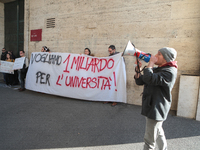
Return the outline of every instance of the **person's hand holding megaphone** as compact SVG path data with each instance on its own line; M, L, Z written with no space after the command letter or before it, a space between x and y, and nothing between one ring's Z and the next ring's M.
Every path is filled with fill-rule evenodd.
M135 78L139 78L140 74L140 72L142 65L141 61L138 59L135 61L136 66L135 69L136 75L135 73ZM138 64L138 65L137 66L137 64ZM139 66L139 67L138 68L138 66Z
M158 61L158 58L156 56L152 55L151 54L150 60L148 64L147 68L153 68L154 64Z
M139 78L141 74L140 73L142 69L141 70L142 64L141 62L138 58L135 63L136 64L138 65L135 67L135 73L136 71L135 78ZM151 55L147 68L153 68L154 64L157 64L155 63L159 60L158 59L156 56L152 55Z

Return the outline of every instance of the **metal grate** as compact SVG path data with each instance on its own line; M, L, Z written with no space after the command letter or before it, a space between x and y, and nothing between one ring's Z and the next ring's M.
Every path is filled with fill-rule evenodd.
M46 24L46 28L55 28L55 18L48 18Z

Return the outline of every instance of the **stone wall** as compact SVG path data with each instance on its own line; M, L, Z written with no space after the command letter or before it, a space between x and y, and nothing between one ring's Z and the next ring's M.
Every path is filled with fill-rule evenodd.
M0 1L0 50L2 50L2 49L4 46L4 3L1 3ZM1 55L1 51L0 52Z
M37 51L39 52L44 45L50 48L52 52L83 53L84 47L89 47L94 55L98 57L108 56L108 46L114 43L117 51L122 52L129 40L135 44L138 49L149 53L156 54L158 49L165 47L172 47L176 49L178 53L177 59L179 67L178 76L175 86L172 92L173 97L172 110L177 110L178 93L180 76L181 74L200 75L200 15L200 0L114 0L116 1L97 0L25 0L26 5L25 16L25 28L27 32L24 34L30 34L30 30L38 29L42 29L42 41L38 42L30 42L29 35L25 35L25 41L30 57L31 52ZM134 73L134 64L135 58L130 56L126 56L127 84L127 97L128 103L132 104L141 105L141 99L142 87L136 86L133 79ZM49 18L55 18L55 28L46 28L46 20Z

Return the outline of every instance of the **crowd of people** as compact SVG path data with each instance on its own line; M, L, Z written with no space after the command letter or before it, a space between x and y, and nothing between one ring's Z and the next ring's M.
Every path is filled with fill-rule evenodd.
M21 57L25 57L24 63L23 67L22 69L14 70L14 74L8 73L3 73L4 82L5 82L7 87L11 87L20 83L21 87L17 90L22 91L26 90L25 89L25 81L26 75L28 68L29 63L28 62L28 58L24 56L26 55L25 54L24 50L20 50L19 55ZM16 57L13 53L12 51L8 51L4 48L2 48L1 60L3 61L14 62ZM109 56L113 55L118 53L119 52L115 52L115 47L114 45L110 45L108 52L111 54ZM89 48L85 48L84 51L84 53L85 55L94 56ZM46 52L50 53L50 49L47 46L43 46L41 50L41 52ZM114 106L117 104L113 105Z
M18 80L18 75L17 71L14 71L14 74L4 73L3 72L3 77L6 84L6 86L8 86L17 85L19 81ZM2 50L1 60L10 62L14 62L15 60L15 56L12 51L6 51L6 50L4 47Z
M17 90L22 91L26 90L25 89L25 81L26 75L28 68L28 58L26 57L25 56L25 52L22 50L21 49L19 53L20 57L25 57L25 58L24 65L22 69L14 70L14 74L7 73L3 73L4 80L6 84L6 86L10 87L14 85L18 85L20 82L21 87ZM12 51L6 51L6 49L4 48L2 49L1 60L10 62L14 62L16 57L15 56ZM116 52L116 49L114 45L110 45L108 48L109 56L115 55L116 54L120 52ZM85 55L94 56L94 54L92 54L90 49L85 47L84 52ZM42 52L46 52L50 53L50 49L46 46L42 46L41 51ZM111 104L114 106L118 103L115 102ZM104 102L107 103L109 102Z
M21 91L25 91L25 82L26 74L28 70L29 62L27 57L24 56L26 55L25 54L24 50L20 50L19 53L19 55L20 57L25 57L24 64L22 69L14 70L14 74L8 73L3 73L3 78L5 83L7 87L11 87L15 85L19 85L19 83L21 87L17 90ZM1 60L3 61L14 62L15 62L15 60L16 56L14 55L12 51L7 51L6 48L2 48ZM43 46L41 50L41 52L49 52L50 54L50 49L48 47L44 46Z
M171 105L172 99L171 92L176 80L177 74L177 62L175 61L177 54L176 50L172 48L165 47L158 50L158 52L155 56L151 54L151 57L147 67L142 69L141 67L142 65L138 59L136 62L138 64L135 69L135 73L134 78L137 85L144 85L144 89L142 95L142 110L141 114L146 117L146 126L144 138L145 143L144 144L144 150L156 149L156 144L160 150L167 150L167 142L165 136L164 131L162 127L163 123L167 118ZM22 69L18 70L13 74L3 73L6 85L13 85L18 83L15 76L18 75L21 86L20 91L25 91L25 81L26 73L28 66L28 60L29 59L25 58L24 65ZM11 62L15 62L15 57L11 51L7 52L4 47L2 50L1 60ZM108 48L109 56L117 54L116 49L114 45L110 45ZM92 56L90 48L84 48L84 54L87 55ZM43 45L41 52L50 52L49 48ZM20 57L25 57L25 53L22 49L20 52ZM115 106L118 103L114 102L111 106ZM154 67L155 64L158 67Z
M5 83L7 87L11 87L15 85L18 85L20 82L20 86L22 86L18 89L20 92L25 90L25 79L28 68L28 58L26 58L25 56L25 52L22 50L21 49L19 53L20 57L25 57L25 58L24 64L22 69L14 70L14 74L10 73L3 73L3 78ZM12 51L8 51L4 48L2 48L1 61L14 62L15 62L16 57L15 56Z

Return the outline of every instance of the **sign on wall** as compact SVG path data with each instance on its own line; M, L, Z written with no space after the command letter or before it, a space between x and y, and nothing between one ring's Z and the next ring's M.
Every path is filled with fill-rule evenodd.
M126 77L125 64L123 58L120 53L113 56L107 57L94 57L85 55L66 53L48 53L34 52L31 56L29 67L26 79L26 88L30 90L51 94L68 97L86 100L100 101L122 102L126 103Z
M36 30L31 30L31 36L30 34L31 38L30 37L31 41L41 41L42 39L42 29L38 29Z

